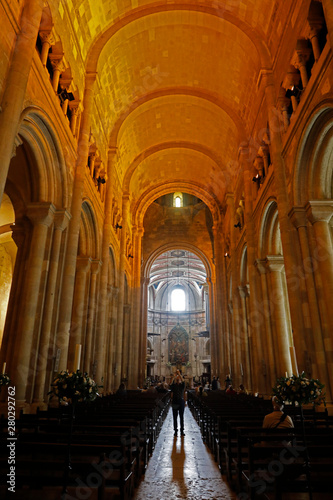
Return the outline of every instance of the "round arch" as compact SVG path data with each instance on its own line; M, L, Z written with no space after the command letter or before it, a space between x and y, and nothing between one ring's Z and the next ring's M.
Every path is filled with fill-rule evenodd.
M148 208L154 200L163 195L178 191L196 196L202 200L208 207L212 216L214 225L218 224L220 221L221 208L219 202L211 193L207 193L206 189L199 184L172 181L168 183L161 183L151 190L147 190L140 198L135 205L132 212L135 218L132 224L142 227L145 214Z
M176 248L174 244L165 244L158 248L153 252L151 254L143 264L142 270L142 276L147 279L149 278L152 265L156 258L162 254L168 251L173 250L186 250L191 252L197 256L202 262L204 264L207 277L207 281L215 281L215 269L210 261L203 252L196 247L188 243L182 243L181 246L177 246Z
M21 115L19 127L16 142L17 145L23 145L23 139L28 146L30 159L37 168L37 175L32 177L34 197L33 201L46 200L51 202L58 208L68 208L69 204L69 190L67 169L60 141L52 123L47 114L39 108L35 107L27 107Z
M259 234L258 247L258 253L260 258L264 258L268 255L283 255L280 232L280 228L279 224L277 204L275 200L271 199L266 205L263 212L261 219Z
M89 201L85 200L82 205L81 218L80 229L79 246L78 251L79 255L83 255L91 257L93 259L97 259L99 255L99 245L98 230L96 220L96 215L93 207Z
M304 206L309 200L316 199L324 200L333 198L333 96L318 105L312 114L304 128L296 158L296 165L293 183L294 204L298 206Z

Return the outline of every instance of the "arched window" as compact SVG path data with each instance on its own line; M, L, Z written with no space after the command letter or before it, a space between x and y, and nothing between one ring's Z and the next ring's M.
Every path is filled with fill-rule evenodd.
M174 311L185 311L185 299L186 299L184 290L181 288L176 288L172 291L171 296L171 310Z
M175 192L173 195L173 207L177 207L178 208L183 207L183 194L180 192Z

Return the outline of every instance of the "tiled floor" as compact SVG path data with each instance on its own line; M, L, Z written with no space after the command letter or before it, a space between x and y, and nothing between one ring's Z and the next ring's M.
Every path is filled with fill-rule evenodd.
M152 456L150 459L146 473L135 493L134 500L173 500L177 499L188 500L209 500L213 499L234 500L236 496L224 481L212 455L202 440L199 428L187 406L185 412L185 437L173 437L172 410L170 409L162 429Z

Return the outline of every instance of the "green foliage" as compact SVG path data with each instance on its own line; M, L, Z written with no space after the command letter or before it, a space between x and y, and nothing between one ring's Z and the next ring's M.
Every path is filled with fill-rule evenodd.
M103 386L98 386L94 380L89 377L87 373L82 373L78 370L75 372L71 372L67 371L62 371L56 375L51 385L52 389L49 393L51 397L55 396L59 398L61 404L65 405L78 403L79 402L92 402L99 396L98 389Z
M311 404L319 405L323 403L325 404L325 394L323 390L325 386L318 379L307 379L303 371L300 375L293 375L290 377L282 377L277 380L275 385L272 390L274 395L280 403L288 402L293 404L297 403L300 405Z

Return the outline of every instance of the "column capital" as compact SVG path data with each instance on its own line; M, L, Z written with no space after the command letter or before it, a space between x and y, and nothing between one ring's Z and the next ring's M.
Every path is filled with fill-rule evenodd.
M72 217L72 215L66 210L58 210L55 212L54 219L54 225L56 229L60 229L62 231L67 228L68 224Z
M315 224L317 222L328 222L332 218L333 212L333 202L330 200L314 200L308 202L305 208L308 219L311 223L311 224Z
M258 171L260 170L262 171L264 167L264 161L262 156L258 154L255 159L253 163L255 167Z
M225 198L228 205L231 206L233 205L235 196L234 197L234 193L232 193L228 192L227 194L226 192Z
M54 70L59 70L60 74L61 73L65 71L65 66L63 61L64 55L65 54L49 54L49 58L52 66Z
M241 285L237 287L239 288L238 289L240 297L244 299L246 298L250 295L250 291L248 286L246 285Z
M299 207L295 206L290 210L289 215L288 213L290 219L293 224L297 229L301 227L306 227L308 222L307 220L306 211L304 207Z
M37 203L32 203L28 205L26 214L30 221L35 225L40 224L45 225L49 227L53 221L56 210L56 207L52 203L46 202L35 202Z
M39 36L41 40L42 44L47 43L51 46L55 44L55 39L51 31L52 30L40 30L39 32Z
M282 255L273 255L269 256L266 256L265 261L266 266L270 273L271 272L280 272L284 270L284 259Z
M260 275L265 274L267 273L266 260L264 259L256 259L254 263L254 267L255 266L257 270Z
M91 273L95 275L97 275L98 274L100 270L102 265L102 261L98 260L92 260L91 263Z
M89 271L91 266L92 260L90 257L80 256L82 257L77 257L76 264L76 268L77 272L87 272Z

